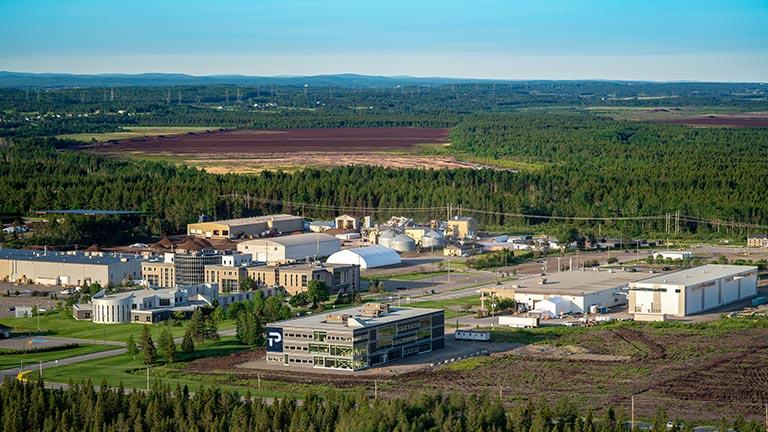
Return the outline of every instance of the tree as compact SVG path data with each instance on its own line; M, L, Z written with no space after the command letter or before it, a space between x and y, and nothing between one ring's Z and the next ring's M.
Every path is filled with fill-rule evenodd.
M171 333L168 328L164 328L160 334L159 343L160 349L163 353L166 358L168 364L173 363L176 350L175 342Z
M156 363L158 357L156 348L152 339L150 332L149 325L142 326L142 331L140 341L141 349L143 356L143 360L146 365L152 365Z
M130 335L127 341L127 352L135 359L136 355L140 352L137 346L133 335Z
M250 277L246 277L240 284L240 290L243 291L251 291L255 289L256 288L256 284L255 280Z
M187 325L187 329L190 333L192 338L198 343L203 342L204 338L205 328L205 319L200 308L196 308L193 312L190 320Z
M308 297L307 293L303 292L299 292L290 297L289 304L294 307L300 307L305 306L310 303L309 297Z
M314 280L309 281L307 287L307 296L311 303L315 306L317 306L323 302L328 300L330 297L327 285L324 280Z
M191 332L189 326L185 332L183 338L181 346L182 351L186 354L190 354L190 353L194 352L195 348L194 343Z

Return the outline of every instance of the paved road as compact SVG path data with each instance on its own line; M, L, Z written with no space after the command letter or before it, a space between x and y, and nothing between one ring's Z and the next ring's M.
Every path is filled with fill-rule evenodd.
M42 369L74 364L97 359L106 358L122 354L127 352L124 342L114 341L106 341L106 345L113 345L120 348L111 350L77 356L42 363ZM6 376L16 377L21 368L12 368L14 369L0 370L0 381ZM55 338L68 343L93 344L93 341L89 339L65 338ZM237 333L235 328L220 331L219 336L233 336ZM29 366L36 370L40 368L40 364ZM175 343L181 343L183 338L175 338Z

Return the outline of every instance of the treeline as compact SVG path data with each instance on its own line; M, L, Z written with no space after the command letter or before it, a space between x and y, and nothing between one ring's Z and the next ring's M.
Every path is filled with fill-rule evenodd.
M192 394L184 387L155 386L149 393L138 391L126 392L122 387L111 389L104 384L96 390L91 382L73 384L67 389L52 390L44 388L42 381L26 384L7 378L0 387L0 423L5 432L45 431L154 432L198 431L215 432L238 431L273 432L372 432L439 431L462 432L628 432L630 423L627 415L608 408L598 417L591 411L581 411L565 399L552 406L544 402L523 404L509 410L497 399L479 396L427 394L406 399L372 399L366 395L354 396L341 395L322 398L312 394L305 395L300 404L294 399L277 399L272 402L206 387ZM671 428L667 427L668 416L660 409L652 420L650 432L688 432L693 430L689 423L674 422ZM736 419L721 421L720 430L732 430L736 432L756 432L764 430L762 424Z
M519 172L463 169L451 170L392 169L357 166L326 170L307 169L293 173L265 172L258 175L214 175L192 168L157 162L111 159L83 152L57 151L46 145L14 144L0 148L0 214L26 214L35 210L55 208L85 208L139 210L147 212L139 227L115 232L127 239L146 233L152 235L180 232L201 213L223 218L280 212L291 212L315 218L327 218L339 213L333 209L317 210L335 206L378 208L418 207L407 214L417 219L446 217L442 208L448 203L482 211L474 214L485 226L518 227L542 223L542 219L518 217L514 214L604 217L660 215L680 210L683 214L763 224L768 223L768 190L764 187L768 172L767 147L765 130L696 129L680 135L664 134L662 143L640 138L651 126L639 125L626 141L616 137L628 131L612 129L611 123L594 129L576 129L561 133L553 122L549 135L541 134L539 146L507 143L516 139L505 127L480 122L474 128L466 121L454 134L455 148L468 152L491 151L531 160L542 165L541 169ZM665 220L612 224L626 235L664 232ZM62 241L77 242L75 236L89 225L81 221L65 221ZM404 212L386 210L370 212L374 217L385 218ZM278 204L282 202L309 203L307 207ZM694 225L681 224L683 231L701 229ZM86 237L88 242L99 242L95 236ZM108 229L112 220L101 225Z

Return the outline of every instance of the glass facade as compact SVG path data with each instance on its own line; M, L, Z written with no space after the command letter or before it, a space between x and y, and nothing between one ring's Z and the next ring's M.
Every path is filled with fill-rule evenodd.
M205 280L205 265L215 265L221 263L221 255L214 253L191 253L189 254L176 254L174 258L175 276L176 285L190 285L203 284Z

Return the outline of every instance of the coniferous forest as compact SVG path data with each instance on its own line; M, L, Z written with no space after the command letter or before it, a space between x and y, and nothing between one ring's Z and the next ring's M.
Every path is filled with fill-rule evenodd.
M383 400L362 396L338 396L323 398L310 394L300 399L263 400L213 389L204 389L192 395L186 388L155 387L149 392L113 388L103 385L97 388L89 382L55 390L47 389L40 383L23 383L6 379L0 386L0 424L5 432L43 431L48 432L92 431L107 432L243 431L268 432L401 432L414 431L471 432L623 432L630 430L630 417L609 407L602 416L595 416L591 411L581 412L565 399L551 405L544 401L522 402L514 408L505 407L497 398L479 396L425 394L408 399ZM693 430L689 423L675 422L669 427L667 414L660 409L648 425L650 432L689 432ZM719 429L737 432L756 432L764 430L760 422L723 419Z

